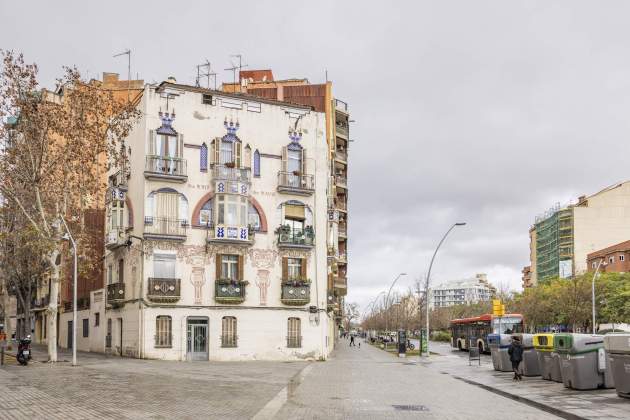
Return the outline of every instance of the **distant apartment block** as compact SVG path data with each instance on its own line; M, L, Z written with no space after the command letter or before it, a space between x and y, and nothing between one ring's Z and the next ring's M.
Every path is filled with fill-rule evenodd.
M448 282L437 286L430 290L430 307L435 308L446 307L455 305L477 303L481 301L489 301L496 293L496 288L489 283L486 274L478 274L473 278L466 279Z
M588 271L596 271L599 265L599 272L606 272L625 273L630 272L630 240L628 240L588 254L587 261Z

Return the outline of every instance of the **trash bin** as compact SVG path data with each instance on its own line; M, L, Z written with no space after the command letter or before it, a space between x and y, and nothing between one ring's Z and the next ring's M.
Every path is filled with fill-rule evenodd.
M602 388L611 388L615 386L612 377L610 368L607 369L607 364L604 346L604 336L600 335L563 333L554 335L554 349L560 357L563 382L565 387L574 389L583 390Z
M622 397L630 398L630 334L608 334L604 336L604 346L610 363L611 371L617 394Z
M508 352L508 348L510 347L512 335L506 334L489 334L487 337L493 363L493 368L498 371L508 372L512 372L512 368L510 358Z
M538 356L533 344L533 334L512 334L513 337L517 336L520 340L523 347L523 359L520 365L520 370L524 376L537 376L541 375L540 370Z
M548 333L533 334L533 345L537 355L541 375L543 379L558 382L562 382L562 376L559 356L554 350L554 334Z

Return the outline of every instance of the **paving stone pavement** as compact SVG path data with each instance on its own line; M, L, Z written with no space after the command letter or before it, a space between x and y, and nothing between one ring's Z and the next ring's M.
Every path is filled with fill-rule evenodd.
M26 367L8 365L0 369L0 419L190 419L194 418L233 419L250 419L289 382L292 377L308 366L309 362L225 362L221 363L197 362L192 363L130 359L83 353L79 354L79 367L73 367L67 362L52 364L38 362L42 353L36 349L33 355L35 360ZM70 360L69 354L62 352L60 359Z
M365 343L360 347L347 347L347 341L342 340L332 359L325 363L314 364L310 372L301 382L288 389L286 402L274 417L280 419L474 419L505 419L511 417L522 419L556 419L551 414L495 394L445 375L429 367L403 359L397 358Z

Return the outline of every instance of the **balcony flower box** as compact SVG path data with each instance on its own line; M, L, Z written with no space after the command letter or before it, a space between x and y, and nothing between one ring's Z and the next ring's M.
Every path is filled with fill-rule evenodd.
M215 299L218 303L237 304L244 302L246 294L246 286L250 283L247 281L236 281L228 279L220 279L215 282Z

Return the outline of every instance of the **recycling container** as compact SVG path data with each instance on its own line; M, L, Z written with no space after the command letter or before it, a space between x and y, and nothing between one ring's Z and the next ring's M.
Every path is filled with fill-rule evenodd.
M613 388L614 384L610 368L607 369L607 364L604 346L604 336L600 335L563 333L554 335L554 349L559 355L561 362L562 379L565 387L580 390L585 390L601 388Z
M524 376L541 376L538 355L534 347L533 342L533 334L513 334L512 337L519 337L520 340L523 347L523 359L520 365L520 370Z
M508 352L508 348L510 347L512 335L506 334L489 334L487 337L488 345L490 349L494 370L506 372L511 372L512 368Z
M558 382L562 382L562 376L559 355L554 350L554 334L548 333L533 334L533 345L537 355L541 375L543 379Z
M604 335L604 345L611 367L611 371L616 389L617 394L622 397L630 398L630 334L613 334Z

